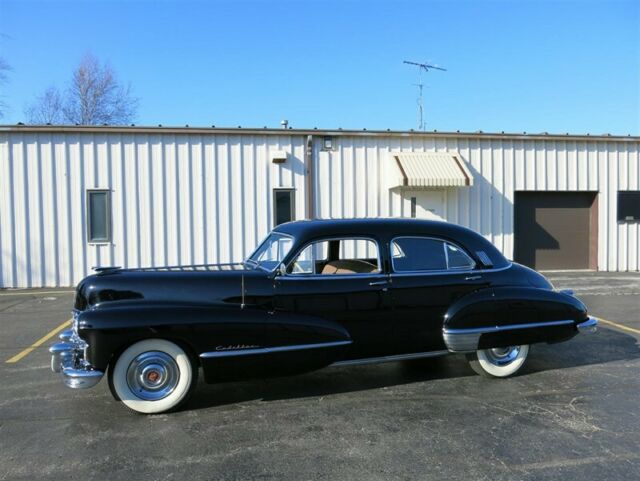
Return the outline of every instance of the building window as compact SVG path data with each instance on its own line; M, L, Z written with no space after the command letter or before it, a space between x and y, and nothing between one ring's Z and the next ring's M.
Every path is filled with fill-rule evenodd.
M106 190L87 190L87 226L88 242L93 243L103 243L111 241L111 206L110 191Z
M327 151L332 151L333 149L333 137L329 136L324 136L323 139L322 150Z
M618 221L640 221L640 191L618 191L618 200L617 204L618 210L618 215L617 217Z
M412 218L416 218L416 212L417 202L417 198L412 196L410 200L411 202L410 206L411 204L410 217Z
M274 226L276 226L286 222L289 222L295 219L295 189L274 189Z

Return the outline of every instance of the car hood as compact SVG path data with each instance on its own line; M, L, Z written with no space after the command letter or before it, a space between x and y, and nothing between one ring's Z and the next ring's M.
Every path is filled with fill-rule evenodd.
M216 265L185 267L165 267L138 269L105 269L98 273L87 277L80 282L76 290L75 309L80 310L120 305L124 303L141 302L160 304L186 304L201 305L241 303L243 285L246 293L247 284L252 284L269 276L267 272L257 269L248 268L241 264L220 264Z

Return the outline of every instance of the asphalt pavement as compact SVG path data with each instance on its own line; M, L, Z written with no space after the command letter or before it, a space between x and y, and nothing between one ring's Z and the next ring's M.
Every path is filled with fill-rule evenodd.
M514 480L640 480L640 274L619 273L546 273L557 288L571 288L603 322L595 335L580 335L566 343L534 346L522 374L506 380L491 380L475 375L461 355L421 361L329 369L294 377L213 385L200 384L193 398L183 411L167 415L145 416L130 413L112 399L104 379L92 390L76 391L65 388L58 376L50 371L47 347L55 339L45 339L68 319L73 295L62 290L0 291L0 480L175 480L198 479L225 480L332 480L339 479L394 480L417 479Z

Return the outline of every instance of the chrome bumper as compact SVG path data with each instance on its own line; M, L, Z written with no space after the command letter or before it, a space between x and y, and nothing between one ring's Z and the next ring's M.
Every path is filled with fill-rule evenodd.
M592 317L587 317L589 318L585 321L576 325L577 328L580 333L592 333L597 331L598 320L597 319Z
M56 343L48 349L51 354L51 368L53 372L62 374L63 382L67 387L75 389L86 389L95 386L100 380L105 372L94 370L84 358L84 351L87 345L82 339L78 337L74 330L68 330L62 332L59 337L62 342Z

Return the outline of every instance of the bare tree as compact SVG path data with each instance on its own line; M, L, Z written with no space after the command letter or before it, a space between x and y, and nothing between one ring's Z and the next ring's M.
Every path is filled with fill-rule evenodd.
M67 121L83 125L108 124L126 124L134 118L137 110L138 100L132 96L130 85L125 87L117 79L114 71L108 64L100 65L99 61L91 54L86 54L73 74L72 81L68 91L68 97L63 110Z
M64 123L84 125L92 125L107 124L114 125L130 123L135 117L138 106L138 99L132 95L131 86L125 86L119 82L113 69L107 64L101 64L92 54L86 54L73 73L71 81L63 95L54 87L50 87L25 110L30 123Z
M37 97L35 102L24 109L29 123L36 124L60 124L64 123L63 104L63 98L58 88L51 86L40 96Z
M8 63L2 58L0 58L0 86L6 84L8 77L8 73L11 69ZM3 101L4 93L0 97L0 118L4 118L4 113L7 107L6 103Z

